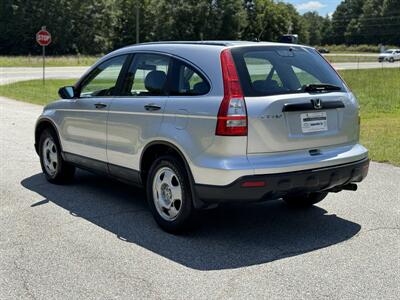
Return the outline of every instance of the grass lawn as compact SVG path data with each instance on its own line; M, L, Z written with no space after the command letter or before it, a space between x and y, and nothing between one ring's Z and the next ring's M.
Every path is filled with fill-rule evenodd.
M23 81L9 84L5 85L0 85L0 95L10 98L28 102L36 104L44 105L58 98L58 89L63 86L72 85L78 80L74 79L56 79L46 80L45 84L44 86L41 79L39 80L35 80Z
M46 66L54 66L89 66L95 63L101 56L79 56L76 55L72 56L46 56ZM0 67L42 67L42 56L0 56Z
M354 93L357 95L361 108L361 142L369 149L371 158L376 161L387 162L400 166L400 69L374 69L370 70L353 70L339 71ZM53 100L58 98L57 93L59 87L72 84L77 80L65 79L63 80L47 80L44 88L41 80L34 80L16 83L0 86L0 95L20 100L38 104L45 104Z
M387 162L400 166L400 69L373 69L369 70L350 70L340 71L340 73L357 97L360 103L361 125L361 142L369 149L371 158L376 161Z

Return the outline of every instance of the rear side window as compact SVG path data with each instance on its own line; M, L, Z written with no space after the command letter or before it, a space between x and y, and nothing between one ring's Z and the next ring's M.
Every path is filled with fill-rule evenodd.
M266 47L253 47L233 48L232 52L245 96L263 96L294 93L302 93L306 85L323 83L340 87L342 91L346 91L342 81L336 73L331 67L315 50L307 48L284 46L268 46Z
M183 62L178 60L174 60L173 69L171 77L170 95L187 96L203 95L209 93L210 87L203 75L192 67Z
M136 54L126 76L123 88L123 96L148 96L165 95L167 88L167 80L170 62L170 58L164 55L152 54Z

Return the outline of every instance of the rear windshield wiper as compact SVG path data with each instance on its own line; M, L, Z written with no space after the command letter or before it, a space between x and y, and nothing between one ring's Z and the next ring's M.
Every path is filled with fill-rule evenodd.
M341 89L341 87L335 85L322 83L320 84L312 84L304 85L302 89L306 92L321 92L336 91L340 91Z

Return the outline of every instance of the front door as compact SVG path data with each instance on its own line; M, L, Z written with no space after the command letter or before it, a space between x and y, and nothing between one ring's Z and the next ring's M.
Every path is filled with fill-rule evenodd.
M74 154L83 158L89 158L98 161L107 162L106 145L106 129L107 117L111 104L121 70L128 55L122 55L105 61L95 68L81 82L80 86L77 87L79 97L71 101L71 99L67 109L65 109L61 112L63 121L61 124L61 134L63 141L63 151L69 154Z

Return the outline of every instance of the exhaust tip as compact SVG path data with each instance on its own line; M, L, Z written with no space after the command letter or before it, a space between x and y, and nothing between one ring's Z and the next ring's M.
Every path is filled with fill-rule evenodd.
M355 191L357 191L358 187L357 184L351 183L349 184L345 185L341 188L344 190Z

